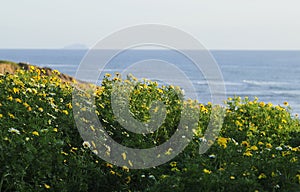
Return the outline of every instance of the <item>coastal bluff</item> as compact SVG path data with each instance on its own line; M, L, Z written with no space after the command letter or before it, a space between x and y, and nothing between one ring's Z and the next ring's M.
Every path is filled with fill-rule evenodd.
M34 66L34 67L45 71L45 74L43 75L50 76L53 74L53 69L46 67L40 67L27 63L21 62L17 63L9 61L0 60L0 74L4 74L8 73L10 74L14 74L17 70L22 69L26 71L30 69L30 66ZM77 81L74 77L61 73L57 76L64 82L71 82L75 80Z

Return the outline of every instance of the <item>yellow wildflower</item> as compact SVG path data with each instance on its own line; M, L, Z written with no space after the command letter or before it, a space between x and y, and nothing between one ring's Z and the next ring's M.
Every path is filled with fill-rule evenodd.
M69 114L67 110L62 110L62 114L63 113L67 115Z
M9 117L14 119L15 117L13 114L9 113L8 112Z
M17 98L14 100L18 103L22 103L22 100L18 98Z
M33 94L37 94L37 90L36 89L32 89Z
M36 68L34 66L30 66L30 72L31 72Z
M93 125L91 125L90 128L94 133L95 131L95 129Z
M259 140L258 145L264 145L264 143L260 141Z
M127 172L129 172L129 168L127 166L123 166L122 169Z
M238 120L235 122L236 126L241 127L244 125L239 121Z
M275 177L276 175L275 171L274 173L273 171L271 174L272 177Z
M48 186L50 185L44 184L44 186L46 189L50 189L52 187Z
M247 156L249 157L254 155L250 152L252 151L247 150L249 151L247 151L242 155Z
M60 72L57 70L53 70L53 72L52 70L53 74L60 75Z
M293 157L290 161L293 163L298 161L297 157Z
M127 184L131 182L131 177L129 176L127 177L126 177L125 181Z
M36 136L39 136L39 133L37 131L33 131L32 134Z
M121 154L124 161L125 159L126 161L126 153L125 152Z
M220 146L221 146L225 149L227 146L227 138L221 137L219 137L217 141Z
M94 141L91 141L91 143L94 149L95 147L96 149L96 145Z
M233 180L236 178L234 176L230 176L230 179Z
M284 119L283 118L281 122L284 124L286 124L288 122Z
M266 105L268 105L268 107L272 107L274 105L270 102Z
M286 106L287 106L290 104L286 101L282 103Z
M292 153L289 151L283 151L282 154L282 156L286 156Z
M111 170L110 169L110 173L113 175L115 175L115 171Z
M170 163L170 165L171 167L175 167L177 164L178 163L174 161Z
M181 172L180 171L177 167L173 167L172 169L171 167L171 171L177 172Z
M132 168L133 164L130 160L129 161L128 159L128 163Z
M66 104L66 108L67 107L70 109L72 109L72 105L73 104L70 103Z
M221 167L217 170L222 171L226 170L225 169Z
M263 173L261 173L258 177L258 179L263 179L268 177Z
M257 151L258 149L258 147L254 145L255 146L251 146L250 149L254 151Z
M157 89L159 93L163 93L163 90L159 88Z
M23 106L27 108L28 106L29 108L29 104L25 102L24 101Z
M13 89L14 94L15 93L19 93L19 89L15 87Z
M58 129L56 128L53 129L54 132L58 132Z
M166 155L170 155L172 153L173 149L171 148L169 148L165 153Z
M300 146L298 147L293 147L291 150L295 152L298 151L300 151Z
M249 147L251 145L246 141L242 141L242 145L246 147Z
M61 151L61 155L62 154L66 156L70 155L69 154L63 151Z
M3 116L3 114L0 114L0 118L4 117Z
M207 174L211 174L213 172L207 169L203 169L203 172Z
M7 100L12 101L13 99L13 97L12 96L8 96Z
M273 146L269 143L267 143L266 146L266 148L271 149L272 147Z
M260 107L264 107L265 105L265 103L264 102L260 102L259 105Z

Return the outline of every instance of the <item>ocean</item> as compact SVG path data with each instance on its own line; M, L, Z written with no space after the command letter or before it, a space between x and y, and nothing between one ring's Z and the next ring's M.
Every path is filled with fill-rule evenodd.
M300 113L300 51L253 51L231 50L212 50L211 53L219 66L221 72L225 83L226 93L227 97L239 96L243 97L248 96L251 100L256 96L262 101L282 105L286 100L291 105L293 113ZM111 65L102 73L111 72L109 73L120 72L127 67L136 62L148 59L156 59L166 61L182 67L183 66L185 74L191 79L199 96L199 101L204 103L210 101L209 91L206 80L199 72L188 65L189 61L179 54L175 52L166 50L132 50L123 53L111 60ZM64 73L74 76L81 61L87 52L87 50L69 50L59 49L55 50L13 49L1 50L0 51L0 60L6 60L18 62L27 62L36 65L56 69ZM170 74L169 78L177 78Z

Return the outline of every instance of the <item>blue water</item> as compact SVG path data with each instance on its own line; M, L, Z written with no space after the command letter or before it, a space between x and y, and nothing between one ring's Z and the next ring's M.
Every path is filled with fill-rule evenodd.
M300 113L300 51L211 51L211 53L218 64L225 80L226 91L227 97L236 95L241 97L248 96L252 98L256 95L261 101L270 102L277 104L281 104L285 101L289 102L293 109L293 113ZM87 51L85 50L15 50L0 50L0 60L8 60L18 62L26 62L37 65L57 69L64 73L75 76L77 68ZM104 72L115 72L120 71L134 63L142 60L154 58L169 62L179 66L184 66L184 71L191 79L196 86L197 91L204 96L199 99L202 103L211 100L208 96L209 92L205 78L201 76L201 74L188 64L188 60L178 53L166 50L133 50L121 54L112 59L111 64ZM172 73L169 77L172 78Z

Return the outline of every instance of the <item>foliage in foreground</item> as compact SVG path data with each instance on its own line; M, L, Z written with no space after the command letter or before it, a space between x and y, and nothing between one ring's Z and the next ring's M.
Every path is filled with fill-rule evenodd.
M193 106L200 112L198 125L194 129L193 139L183 152L171 161L163 165L149 169L135 170L127 166L117 167L98 158L88 147L97 148L93 143L83 142L74 123L72 108L72 88L69 83L64 83L55 75L49 77L43 75L43 71L32 67L30 71L20 71L14 75L8 74L0 76L0 137L0 191L113 191L237 191L300 191L300 129L298 117L292 117L288 103L278 106L245 98L229 98L226 102L226 113L222 129L216 141L205 154L199 155L198 150L200 142L210 142L203 139L203 134L208 124L212 108L211 104L200 104L195 101L181 102L182 94L178 87L168 86L158 86L156 82L147 81L139 82L132 76L123 81L117 75L114 79L107 75L104 79L101 87L96 87L92 93L95 97L95 111L110 136L121 144L131 147L146 148L161 144L170 138L177 128L183 106L188 105ZM165 103L167 115L165 121L157 131L149 134L136 134L126 130L116 121L111 108L111 97L112 85L115 81L132 86L130 109L135 118L148 123L151 118L150 111L160 111L151 106L151 101L158 100ZM83 107L82 111L88 110Z

